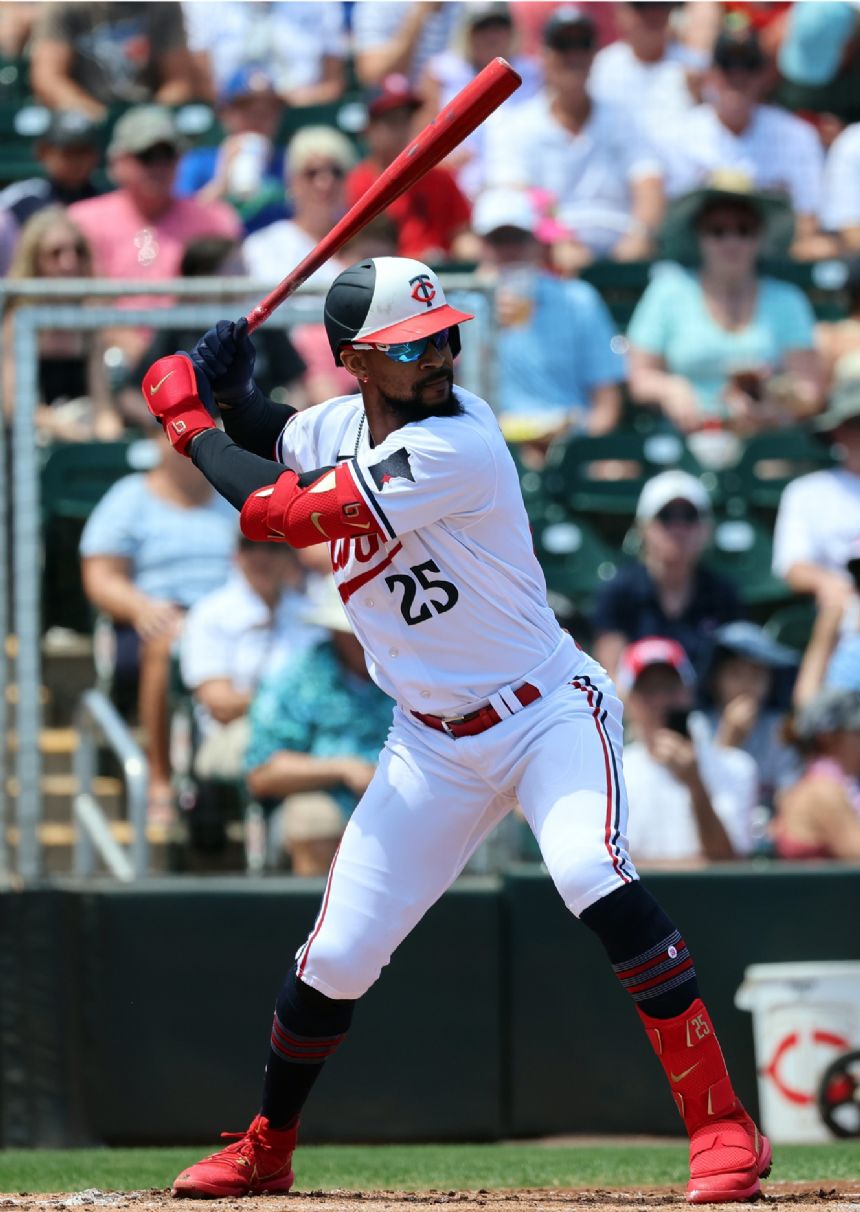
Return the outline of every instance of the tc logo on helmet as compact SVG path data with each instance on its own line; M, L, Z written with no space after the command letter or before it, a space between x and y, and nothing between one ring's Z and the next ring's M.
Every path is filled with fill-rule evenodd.
M428 308L432 306L432 302L436 295L436 290L431 277L427 274L423 273L409 280L409 284L412 286L411 297L418 302L422 302L426 304Z

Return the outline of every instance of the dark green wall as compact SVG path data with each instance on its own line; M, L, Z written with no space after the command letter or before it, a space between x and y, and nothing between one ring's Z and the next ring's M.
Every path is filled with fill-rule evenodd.
M322 888L321 881L173 878L132 888L68 883L43 890L0 893L0 1144L151 1143L213 1140L221 1129L242 1129L257 1107L275 993L313 921ZM352 1033L321 1078L303 1121L305 1140L485 1139L569 1132L676 1132L680 1129L657 1063L593 936L567 913L545 874L525 867L498 879L463 879L431 910L357 1009ZM647 882L680 926L696 957L700 980L741 1095L756 1108L751 1017L734 1009L733 996L750 962L858 958L860 868L738 868L654 875Z

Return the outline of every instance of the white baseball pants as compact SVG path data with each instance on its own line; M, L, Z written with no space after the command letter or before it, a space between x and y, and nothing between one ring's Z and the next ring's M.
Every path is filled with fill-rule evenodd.
M477 736L454 739L425 725L398 706L377 772L348 823L332 867L315 927L297 955L299 978L331 999L358 999L376 980L398 945L457 877L477 847L517 802L539 845L546 866L567 907L576 915L626 882L639 878L626 849L627 802L621 765L622 745L621 706L601 666L579 654L573 666L565 659L560 681L544 696Z

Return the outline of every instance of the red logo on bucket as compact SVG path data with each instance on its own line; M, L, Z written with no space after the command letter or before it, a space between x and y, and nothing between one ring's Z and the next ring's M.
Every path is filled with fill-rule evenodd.
M412 286L411 297L417 301L426 303L428 308L432 306L432 302L436 294L436 290L430 275L422 273L409 280L409 284Z
M761 1069L763 1076L769 1077L780 1094L788 1101L798 1106L809 1105L815 1103L815 1094L802 1091L790 1086L783 1077L780 1070L783 1060L788 1053L800 1045L800 1032L794 1031L785 1036L777 1045L769 1064ZM841 1036L832 1032L821 1030L812 1030L810 1039L816 1044L846 1051L850 1046L849 1042Z

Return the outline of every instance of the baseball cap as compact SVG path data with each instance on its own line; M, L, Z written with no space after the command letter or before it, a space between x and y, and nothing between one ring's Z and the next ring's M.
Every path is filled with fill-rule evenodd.
M39 137L39 141L57 147L78 147L83 146L96 147L99 143L99 125L95 123L87 116L76 111L66 110L53 111L45 132Z
M596 28L592 19L583 9L571 4L564 4L554 10L543 28L542 37L543 44L551 49L562 51L577 49L592 49L596 44Z
M368 259L351 266L336 277L328 291L324 307L324 320L329 343L336 362L340 365L340 347L351 342L398 343L418 340L475 317L449 305L438 277L426 264L414 259L402 257L377 257ZM452 334L451 348L456 356L460 344Z
M641 491L636 509L636 520L641 521L649 521L654 519L666 505L675 500L684 500L693 505L700 513L709 515L711 511L711 502L707 491L699 479L689 473L678 470L669 470L659 474L646 482Z
M237 69L225 80L218 93L218 103L222 105L229 104L237 99L258 94L277 94L273 78L263 65L257 64L244 64Z
M745 25L737 28L724 28L717 38L713 52L713 64L725 71L740 68L756 72L765 66L765 59L757 34L753 28Z
M822 86L830 82L838 72L847 46L856 32L857 16L855 5L829 0L819 0L814 4L794 4L789 7L785 32L780 44L777 61L781 74L792 83L808 87Z
M129 110L120 117L114 127L107 153L109 157L121 154L135 155L162 143L167 143L179 150L184 147L184 141L180 135L171 111L161 106L151 105L143 105Z
M668 666L677 672L683 685L693 689L696 684L696 674L683 647L676 641L665 637L651 636L636 641L625 648L621 655L615 679L618 686L623 690L628 690L633 687L645 669L658 665Z
M502 228L516 228L534 235L541 219L527 191L511 188L498 188L483 191L475 201L472 218L472 228L479 236L485 236Z
M406 108L415 111L423 104L421 98L416 92L405 75L393 73L385 77L376 88L369 90L366 105L369 119L377 118L397 108Z

